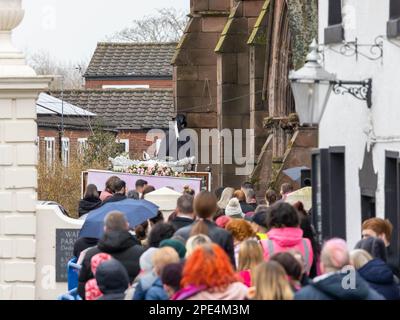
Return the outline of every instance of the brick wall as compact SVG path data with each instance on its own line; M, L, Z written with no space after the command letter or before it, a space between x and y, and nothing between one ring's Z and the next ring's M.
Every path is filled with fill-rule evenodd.
M87 79L85 85L86 89L102 89L103 84L104 85L149 85L151 89L173 88L173 83L172 79L164 80L152 80L148 79L138 80L93 80Z
M45 150L45 137L55 137L55 157L57 158L59 155L60 146L59 148L59 134L58 130L50 128L39 128L38 131L39 142L40 158L43 159ZM65 130L64 137L69 138L70 142L70 160L77 156L78 148L78 138L88 138L90 134L90 131L84 130Z
M152 157L156 148L149 148L155 143L155 139L158 137L154 134L148 134L148 131L122 131L117 135L117 139L129 139L129 153L131 159L141 159L144 150L149 153ZM158 138L162 139L162 135Z
M144 151L149 151L151 156L154 154L155 148L150 148L158 137L154 134L148 134L148 131L140 130L134 130L130 131L120 131L115 139L129 139L129 154L131 159L141 158ZM58 157L59 153L59 134L58 130L50 128L39 128L38 132L40 156L44 160L45 144L45 137L55 137L55 157ZM79 130L65 130L64 137L70 138L70 159L77 156L78 148L78 138L87 138L91 135L89 131ZM158 138L163 138L163 135Z

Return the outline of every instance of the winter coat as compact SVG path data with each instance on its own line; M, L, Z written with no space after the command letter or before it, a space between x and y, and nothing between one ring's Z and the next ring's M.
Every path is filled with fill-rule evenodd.
M112 197L113 194L107 191L102 191L100 194L100 200L104 202L106 200L111 197Z
M257 207L257 204L252 203L250 204L245 201L240 201L239 204L240 202L241 209L244 214L248 213L249 212L254 212Z
M211 291L206 289L199 292L185 299L186 300L207 300L211 301L218 300L244 300L247 298L248 288L247 286L240 282L234 282L227 287L224 291L212 290Z
M195 220L188 217L186 217L176 216L176 217L172 219L169 223L173 225L174 226L176 230L178 230L187 226L191 225L194 221Z
M163 287L163 284L160 278L158 277L151 287L148 290L145 295L145 300L168 300L169 298Z
M248 287L251 287L252 283L251 271L249 270L242 270L244 271L240 271L238 275L242 279L244 284Z
M85 300L95 300L99 298L102 294L97 284L97 282L95 278L93 278L86 282L85 289ZM112 257L108 254L102 253L100 253L92 257L91 262L91 270L94 275L96 274L96 271L99 265L104 262L110 260Z
M74 257L79 258L81 252L89 248L96 246L98 243L99 239L95 238L80 238L75 242L73 251Z
M88 197L90 198L85 198L79 201L79 206L78 210L79 216L80 217L90 212L91 211L96 209L101 206L102 202L100 199L101 198L93 197Z
M208 235L213 242L221 246L227 254L231 261L233 266L235 266L234 248L234 244L232 234L226 230L219 227L212 221L204 220L208 228ZM189 239L192 229L197 223L192 224L175 232L174 236L180 236L186 241Z
M367 281L371 288L372 288L383 296L388 300L400 300L400 288L398 284L394 282L394 277L393 273L388 265L383 261L379 259L373 259L366 264L357 271L363 279Z
M102 205L105 205L107 203L111 203L121 201L127 199L126 195L121 194L117 193L113 195L102 202Z
M400 279L400 262L399 257L396 252L390 244L387 248L387 261L386 261L388 265L391 269L394 275L399 279Z
M285 252L291 250L297 250L302 254L307 265L307 271L309 271L313 263L313 251L310 240L303 237L303 231L299 228L289 227L291 228L274 228L269 231L267 240L262 240L261 243L263 247L264 253L264 259L269 261L269 257L276 253Z
M343 277L349 277L349 273L334 272L336 273L331 273L315 278L311 283L295 293L295 300L385 300L383 297L370 287L366 281L356 272L354 273L356 277L355 282L355 288L345 288L342 284L350 282Z
M89 249L86 253L82 263L82 267L79 274L78 294L84 299L84 289L87 281L93 278L93 275L90 268L91 264L90 262L92 257L98 253L102 252L110 254L115 259L121 262L128 272L130 281L131 283L140 272L139 259L145 249L139 244L138 240L127 231L113 231L105 234L96 247Z
M103 296L97 300L124 300L125 292L129 286L129 277L127 272L124 266L118 261L114 259L104 262L98 266L96 273L96 280L99 288Z
M135 291L133 296L133 300L146 300L146 295L149 289L151 288L158 278L155 274L154 272L148 272L145 274L140 274L138 278L139 278L139 280L136 285Z

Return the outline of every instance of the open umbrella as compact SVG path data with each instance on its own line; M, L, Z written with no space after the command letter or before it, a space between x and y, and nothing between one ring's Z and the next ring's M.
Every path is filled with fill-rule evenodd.
M125 214L131 228L133 228L147 220L156 216L158 212L159 207L152 203L146 200L139 200L127 199L122 201L107 203L99 208L94 210L89 213L80 231L79 238L85 237L101 239L104 231L104 220L107 215L108 214L113 211L118 211Z
M308 170L309 168L304 166L302 167L295 167L284 170L283 169L283 173L289 177L292 180L296 182L300 185L301 185L301 172L304 170Z

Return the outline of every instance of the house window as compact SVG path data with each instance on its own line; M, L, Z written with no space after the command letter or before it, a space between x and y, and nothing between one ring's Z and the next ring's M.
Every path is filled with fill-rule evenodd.
M387 219L391 222L393 226L393 230L399 230L400 226L400 164L399 153L391 151L386 151L385 164L385 219ZM396 261L399 261L400 249L400 237L398 232L392 232L391 246L392 250L398 255Z
M390 0L390 18L391 20L400 18L400 0Z
M78 145L78 156L81 157L85 154L84 153L88 146L88 139L86 138L79 138L77 139Z
M400 37L400 0L390 0L390 5L389 20L387 24L387 36L390 38Z
M70 155L70 142L69 138L63 137L61 141L62 145L61 156L62 154L62 162L64 166L68 166L69 165Z
M338 237L346 239L346 202L345 179L345 147L331 147L328 149L321 149L313 152L312 159L312 176L313 196L313 214L314 224L318 233L320 242L333 237Z
M53 137L46 137L44 138L45 144L45 160L47 165L50 166L54 163L55 157L55 138Z
M115 141L119 144L119 148L118 152L121 154L125 153L128 154L129 154L129 139L118 139Z
M343 42L344 38L344 32L342 24L342 0L329 0L328 15L328 26L325 30L325 44L330 44Z
M378 175L375 171L374 167L372 150L368 150L368 148L366 145L362 167L359 171L359 182L361 198L362 220L363 221L376 216L376 193L378 181Z

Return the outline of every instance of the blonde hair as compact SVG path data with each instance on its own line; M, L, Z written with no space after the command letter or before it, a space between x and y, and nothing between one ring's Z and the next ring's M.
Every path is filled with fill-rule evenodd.
M270 261L261 263L255 270L255 280L254 282L256 290L254 300L293 300L294 294L290 286L286 273L284 269L278 262L274 261Z
M353 267L357 270L364 266L366 264L371 260L373 259L371 255L366 251L362 249L357 249L350 252L350 262Z
M225 209L229 202L229 201L233 196L234 191L236 191L232 188L228 187L224 189L221 195L220 199L217 204L217 206L221 209Z
M197 247L207 244L212 243L211 239L206 235L202 234L198 234L189 238L186 243L186 257L189 257Z
M156 274L160 275L164 267L167 265L175 263L179 263L180 260L178 254L175 249L174 249L170 247L164 247L159 249L153 254L152 261Z
M263 262L263 251L261 246L258 241L249 239L242 242L239 248L239 257L238 270L236 271L250 270L252 274L254 270L259 264Z

